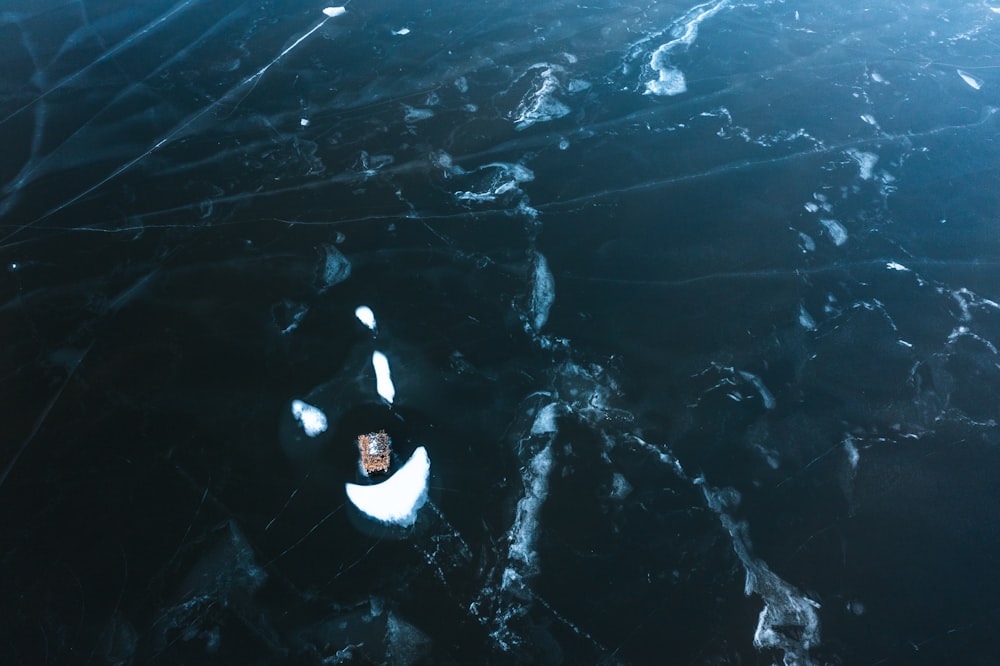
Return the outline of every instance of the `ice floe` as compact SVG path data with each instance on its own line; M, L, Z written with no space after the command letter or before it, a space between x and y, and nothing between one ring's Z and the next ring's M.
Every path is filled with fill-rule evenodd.
M300 425L307 436L311 437L315 437L327 430L328 424L327 418L322 410L301 400L296 399L291 402L291 410L293 415Z
M377 331L377 322L374 313L370 307L364 305L357 307L354 314L358 320L368 328L373 331Z
M345 484L346 495L353 505L370 518L384 523L406 527L413 525L420 509L426 503L429 476L430 462L425 448L421 446L416 449L406 463L384 482L372 485Z
M391 405L393 402L395 394L395 389L391 378L391 374L387 357L381 351L375 351L372 355L372 364L376 374L376 389L378 394L387 402Z

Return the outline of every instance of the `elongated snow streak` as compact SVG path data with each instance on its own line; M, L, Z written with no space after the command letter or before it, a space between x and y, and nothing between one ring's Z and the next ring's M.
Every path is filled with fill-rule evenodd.
M391 374L387 357L382 352L376 351L372 353L372 364L376 374L376 392L391 405L395 395L395 389L391 378Z
M192 124L223 103L238 91L250 85L252 89L269 69L306 39L323 27L332 16L327 15L316 25L296 40L256 73L245 78L227 93L191 115L177 126L162 137L143 153L115 169L112 173L72 198L41 215L35 222L45 219L74 204L102 187L110 181L148 157L183 132ZM4 241L31 224L23 226L0 241Z
M345 488L348 499L364 514L380 522L407 527L414 524L419 510L426 503L430 463L426 449L419 446L404 465L387 480L378 484L364 486L346 482Z
M670 64L669 58L673 51L679 47L687 48L696 40L700 23L718 12L728 4L728 0L715 0L717 1L704 3L693 8L675 23L671 33L674 39L659 46L650 57L649 67L657 73L657 78L646 83L646 94L673 96L687 91L686 82L683 72Z
M982 89L983 81L961 70L956 70L959 75L963 80L967 84L974 89L977 90Z
M702 479L702 488L709 508L716 513L723 527L730 536L734 552L745 568L745 595L757 594L764 602L753 637L753 643L757 649L777 649L784 653L783 663L807 666L813 663L809 651L820 643L820 625L816 609L821 606L773 572L764 561L753 557L747 526L745 522L735 520L727 511L738 501L738 493L730 489L713 489L704 484Z
M530 307L530 314L532 326L536 333L545 325L548 319L550 310L555 297L555 288L554 279L545 258L541 253L535 252L533 284Z

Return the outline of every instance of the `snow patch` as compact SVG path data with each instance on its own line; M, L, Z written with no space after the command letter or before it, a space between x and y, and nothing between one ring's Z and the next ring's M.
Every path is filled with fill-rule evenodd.
M375 351L372 355L372 364L375 371L377 380L376 389L378 394L391 405L393 402L395 394L395 389L391 378L391 374L387 357L381 351Z
M297 399L292 401L291 406L291 410L293 415L303 429L306 435L310 437L315 437L327 430L328 424L327 418L323 411L318 408L303 401Z
M346 8L342 6L336 7L327 7L322 10L322 13L328 17L336 17L342 15L346 13Z
M373 311L367 306L362 305L362 306L357 307L354 314L359 321L372 331L376 331L377 327L376 319Z
M387 480L375 485L360 485L346 482L345 487L348 500L364 514L380 522L406 527L413 525L420 509L426 503L430 464L426 449L421 446L416 449L406 463Z

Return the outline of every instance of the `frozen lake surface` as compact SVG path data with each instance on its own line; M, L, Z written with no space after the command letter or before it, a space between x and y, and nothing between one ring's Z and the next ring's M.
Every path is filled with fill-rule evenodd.
M0 9L0 376L3 434L0 450L0 664L973 664L994 661L1000 543L1000 91L1000 8L980 2L834 4L806 1L412 3L393 0L343 4L187 0L13 0ZM383 430L393 438L393 476L368 479L359 474L357 435Z

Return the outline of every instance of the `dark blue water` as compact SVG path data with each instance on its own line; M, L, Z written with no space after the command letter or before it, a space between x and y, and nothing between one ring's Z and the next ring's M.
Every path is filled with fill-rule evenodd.
M994 660L1000 547L1000 238L998 9L978 2L838 7L814 2L358 3L329 18L321 5L150 0L125 7L113 2L10 2L0 10L0 415L0 662L7 664L586 664L988 664ZM427 496L411 526L379 523L348 500L345 484L360 483L355 437L381 428L393 438L396 469L421 445L431 460ZM323 412L328 427L312 437L292 412L296 399ZM396 395L380 397L371 355L386 354ZM354 317L359 305L373 309L375 332Z

